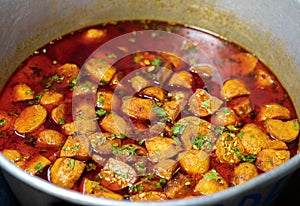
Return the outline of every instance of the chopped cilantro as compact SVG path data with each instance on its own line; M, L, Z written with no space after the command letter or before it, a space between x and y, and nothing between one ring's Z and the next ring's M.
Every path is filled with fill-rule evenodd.
M201 107L208 108L210 107L211 103L210 99L209 99L207 100L206 100L202 102L201 103Z
M208 181L213 180L219 180L220 178L219 174L218 173L215 169L212 169L211 171L204 174L203 177L205 180L210 180Z
M235 148L234 151L234 152L238 157L240 161L244 162L248 162L252 163L255 162L256 158L256 155L252 154L244 154L240 152L239 148Z
M7 125L8 120L4 118L0 119L0 127L3 127L6 123Z
M42 172L43 170L43 166L41 162L37 163L34 169L38 172Z
M73 170L75 166L75 160L73 159L71 159L69 164L67 165L69 166L71 170Z
M187 125L182 124L178 123L175 123L175 124L171 129L172 134L177 135L182 135L185 130L187 126Z

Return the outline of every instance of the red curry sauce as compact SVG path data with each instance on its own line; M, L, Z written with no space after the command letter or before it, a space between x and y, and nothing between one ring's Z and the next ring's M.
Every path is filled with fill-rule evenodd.
M245 161L255 166L257 174L248 179L270 170L269 166L259 166L267 154L272 158L272 151L289 151L286 159L273 167L279 166L297 153L299 125L293 104L288 94L271 70L252 54L235 44L213 34L197 28L172 23L148 21L128 21L112 22L78 30L55 39L36 51L19 66L7 82L1 93L0 118L1 124L0 151L7 151L6 155L10 160L31 173L63 187L79 191L87 194L117 199L129 199L135 201L166 200L201 195L207 195L241 183L233 181L244 176L235 173L235 168ZM101 140L110 142L111 151L103 152L89 146L89 157L69 153L63 158L69 158L69 170L78 169L79 176L76 180L70 180L66 177L51 177L51 170L55 161L60 158L62 149L67 152L70 148L64 146L68 138L76 136L76 132L71 134L62 126L74 121L72 110L73 100L77 98L76 106L80 107L84 96L73 95L76 88L76 79L58 72L58 68L70 63L76 65L79 69L86 65L90 56L106 63L113 62L114 74L105 81L93 78L88 80L98 85L94 91L96 119L92 119L104 133L110 134ZM140 51L118 58L134 47L139 47L135 32L149 30L151 38L146 37L144 44L154 44L159 37L161 31L178 34L187 40L180 45L176 45L183 56L187 54L196 55L201 50L200 60L192 59L188 62L175 55L158 51ZM142 129L149 129L153 119L142 118L143 111L150 101L155 111L154 125L160 125L159 117L164 119L165 127L160 134L152 136L148 131L129 138L126 133L115 134L104 128L112 122L101 122L110 114L117 113L121 118L128 116L136 127ZM46 91L54 91L64 96L53 103L46 103L42 105L47 110L47 116L42 124L30 132L20 133L14 126L22 111L29 106L38 105ZM232 144L241 145L233 149L228 147L228 151L216 150L218 138L224 134L229 136L224 138L242 138L246 124L254 124L269 138L268 142L256 141L265 145L251 153L247 146L248 142ZM189 140L184 139L184 130L189 124L182 126L181 119L192 116L207 121L213 134L207 133L201 136L188 136ZM198 114L192 104L191 96L195 94L194 98L204 95L198 89L206 91L219 102L217 109L205 115ZM286 137L282 134L287 140L279 139L266 124L267 119L277 120L278 127L291 120L296 132L296 137ZM246 94L242 93L224 97L221 92L224 87L225 81L237 79L245 84L250 92ZM39 134L46 129L56 130L63 136L60 145L42 144L38 141ZM157 82L157 79L145 77L143 71L138 70L144 67L149 74L163 66L172 72L164 82ZM173 92L180 91L187 96L184 103L177 115L171 119L171 114L175 109L166 109L167 102L179 101ZM113 39L129 32L132 36L106 53L98 48ZM95 95L96 91L104 91L115 92L118 98L114 109L104 109L106 95ZM264 113L264 119L259 119L264 106L276 103L290 112L283 114L269 113ZM16 95L15 86L20 84L27 84L30 89L24 92L33 96L28 99L14 100ZM202 165L202 159L190 165L184 160L180 161L179 155L185 155L183 159L205 155L209 156L208 167ZM56 123L51 115L52 110L62 104L66 104L63 117ZM164 148L156 148L156 138L163 137L173 141ZM201 180L216 182L218 190L203 189ZM133 84L133 78L126 76L135 71L139 71L143 80ZM209 109L212 99L196 102L204 109ZM39 162L32 163L37 155L45 157L50 162L43 164ZM128 107L124 106L126 99L126 92L130 94L130 98L137 101L135 107L131 101ZM162 161L179 161L168 169L165 165L157 165ZM230 115L234 114L234 121L215 115L219 112ZM92 90L91 85L84 82L82 91ZM218 76L217 81L212 78L212 67L216 69ZM170 50L173 45L166 39L166 51ZM66 179L72 183L65 185L60 182L59 178ZM152 85L163 87L157 94ZM77 168L75 160L83 163L82 169ZM80 150L78 144L74 144L71 149ZM120 161L126 164L117 169L117 165ZM172 154L164 154L166 150L173 151L178 150ZM180 74L171 81L173 73ZM131 111L131 106L142 111ZM123 84L119 91L114 90L121 84ZM229 160L227 156L230 152L233 157ZM122 77L127 78L127 82L122 82ZM163 99L158 98L162 90ZM91 183L98 186L92 187L87 185ZM208 141L206 149L202 144ZM63 170L57 166L56 172ZM137 161L131 156L138 156ZM166 170L164 175L159 170ZM270 153L264 154L263 149ZM129 172L124 174L122 169ZM216 128L221 129L219 134ZM92 144L91 138L88 144ZM17 151L18 155L11 151Z

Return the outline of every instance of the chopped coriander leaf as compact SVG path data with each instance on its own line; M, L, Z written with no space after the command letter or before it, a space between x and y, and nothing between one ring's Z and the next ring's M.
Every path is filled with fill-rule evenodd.
M233 125L227 125L227 128L231 131L237 131L240 130Z
M56 74L51 77L52 81L59 82L60 82L64 80L64 76L60 77Z
M76 86L77 80L77 76L73 78L70 84L70 87L73 88Z
M192 144L198 149L205 149L212 150L213 148L212 142L213 142L212 138L208 135L204 135L202 136L198 134L195 139L194 137L192 140Z
M297 120L293 120L293 125L295 130L298 131L299 129L299 122L298 124Z
M7 125L8 120L4 118L2 119L0 119L0 127L3 127L6 123Z
M74 145L73 150L78 151L76 150L80 150L80 146L78 145Z
M146 140L147 139L142 139L141 140L140 139L138 143L140 144L138 145L142 145Z
M207 100L206 100L202 102L201 103L201 107L208 108L210 107L211 103L210 99L209 99Z
M134 193L138 192L139 191L143 191L144 190L144 186L141 184L134 184L130 187L130 191Z
M71 170L73 170L75 166L75 160L73 159L71 159L69 164L67 165L69 166Z
M135 155L135 153L138 148L138 147L129 144L123 145L120 147L118 147L118 143L117 145L114 146L114 144L112 148L114 154L132 155Z
M42 172L43 170L43 166L41 162L37 163L34 169L39 172Z
M241 130L237 135L237 137L242 138L244 134L243 130L242 132Z
M127 136L126 135L122 133L119 135L114 136L119 139L123 139Z
M106 55L108 58L112 59L116 59L117 58L116 54L112 53L110 53Z
M99 181L100 181L103 177L101 173L98 173L95 177L96 180Z
M34 136L28 136L30 137L26 137L26 139L24 143L27 145L33 146L34 145L36 140Z
M99 116L105 116L106 114L106 110L102 109L98 110L96 110L96 114Z
M203 177L205 180L219 180L220 178L220 177L216 170L214 169L211 170L211 171L204 174Z
M59 123L60 125L64 125L66 123L64 119L60 117L59 118Z
M187 126L188 125L179 124L181 123L176 123L171 129L172 134L177 135L182 135L185 130Z
M164 109L160 107L155 104L153 104L152 107L152 111L158 115L160 117L166 117L168 114L168 112Z
M120 176L122 178L128 179L130 176L127 172L127 174L122 173L120 170L116 170L115 169L114 174Z
M32 90L28 90L24 93L27 95L34 94L34 91Z
M85 82L87 83L81 84L81 90L84 92L89 92L91 90L92 86L93 85L89 82Z
M151 61L151 65L159 67L161 65L162 61L160 58L156 57L155 59Z
M228 108L223 108L222 110L223 114L228 115L233 114L233 112Z
M97 94L97 99L99 107L102 107L104 104L104 99L101 97L104 96L100 93Z
M239 148L235 148L234 151L234 152L238 157L241 162L248 162L252 163L255 162L256 158L256 155L252 154L244 154L240 152Z

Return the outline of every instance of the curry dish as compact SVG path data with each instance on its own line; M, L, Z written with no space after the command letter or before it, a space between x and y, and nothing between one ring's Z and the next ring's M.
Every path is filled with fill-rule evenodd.
M297 153L299 134L299 122L292 102L288 94L276 77L256 56L235 44L205 30L169 22L132 20L105 23L78 30L57 38L34 52L19 66L7 82L0 95L0 151L9 160L29 174L42 178L58 186L89 195L120 200L126 199L132 201L161 201L209 195L246 182L285 163Z

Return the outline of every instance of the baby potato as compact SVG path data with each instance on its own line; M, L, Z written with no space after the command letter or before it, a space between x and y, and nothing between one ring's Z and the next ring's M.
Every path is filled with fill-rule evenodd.
M228 188L229 186L228 182L214 170L211 170L204 174L203 178L199 180L195 187L194 192L204 195L207 195L221 191Z
M263 121L267 119L290 119L291 117L291 115L289 109L286 107L276 103L270 103L272 104L267 104L262 107L258 115L258 119L261 121Z
M33 158L25 168L25 171L30 174L33 175L37 175L38 173L42 173L44 169L48 167L51 163L51 161L45 157L39 154Z
M290 152L287 150L282 150L268 149L264 149L257 154L257 158L255 164L257 167L259 169L265 172L267 172L283 164L289 160L290 158Z
M22 101L34 99L34 94L35 92L30 88L28 84L22 83L23 84L19 84L15 85L12 92L13 92L13 101L18 102L18 101Z
M64 97L62 96L64 95L58 92L48 90L48 91L45 92L40 100L40 104L42 105L46 105L57 104L62 101Z
M38 134L37 143L38 141L38 145L39 144L47 146L55 146L57 147L62 146L65 140L66 139L64 135L57 131L52 129L46 129L42 131Z
M269 136L259 127L256 124L250 123L248 124L247 124L241 129L240 134L240 140L244 147L247 152L248 153L257 155L256 154L259 152L263 149L265 149L267 144L270 140L269 141Z
M216 153L221 162L226 162L230 164L233 164L241 162L240 161L237 151L241 154L245 153L244 152L244 148L242 144L240 139L235 135L232 133L228 133L224 132L219 138L216 145Z
M47 111L43 106L39 105L31 105L33 106L26 107L20 114L16 120L14 124L14 127L18 133L22 134L29 133L35 130L41 126L45 121L47 116Z
M221 106L223 103L223 101L222 101L216 97L212 96L207 92L203 89L197 89L194 94L190 97L188 104L189 104L189 110L194 114L201 117L205 117L210 115L217 111Z
M296 139L299 133L299 124L297 120L297 119L292 120L288 121L285 121L273 119L269 119L264 122L264 125L268 133L272 136L278 140L280 140L286 142L290 142Z
M11 149L3 149L5 150L1 151L2 155L13 163L19 167L21 167L22 168L25 162L22 155L19 150Z
M73 85L74 80L76 80L79 73L80 69L76 64L68 63L65 64L57 68L57 76L63 79L59 84L60 87L66 87L71 86L72 83Z
M186 88L191 88L192 82L193 81L192 74L188 72L184 71L179 71L181 72L175 73L173 74L169 81L169 85L172 86Z
M230 108L226 107L222 107L213 115L211 120L213 124L218 126L229 125L236 125L238 122L238 118L236 114L235 115L235 111Z
M56 124L61 125L65 124L66 123L65 120L65 115L67 107L67 105L63 103L61 104L60 104L51 111L51 117Z
M179 163L182 169L189 174L194 175L199 175L203 174L209 170L210 164L210 158L208 154L201 150L191 149L185 153L179 155L178 157Z
M234 174L233 181L232 180L233 185L239 185L246 182L255 177L259 175L256 167L254 164L247 162L242 162L244 163L240 163L234 170Z
M247 87L244 82L238 79L230 79L225 82L221 90L221 95L228 101L230 101L232 98L240 96L248 95L250 94L250 90Z
M70 189L74 187L76 183L79 179L85 168L85 163L81 161L72 159L73 158L69 158L63 157L65 158L58 158L54 163L50 170L50 181L56 185L66 188Z

